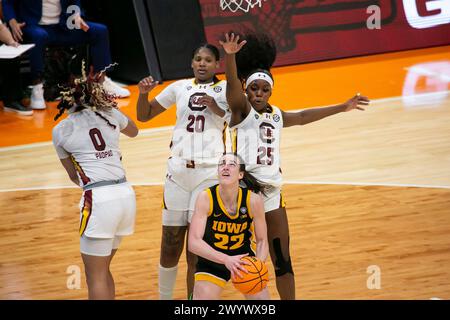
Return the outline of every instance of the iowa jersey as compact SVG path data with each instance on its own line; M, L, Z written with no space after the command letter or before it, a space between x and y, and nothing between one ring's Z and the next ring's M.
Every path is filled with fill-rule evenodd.
M225 93L226 85L226 81L220 81L216 83L202 84L198 84L192 79L187 79L174 82L166 88L158 95L155 98L162 107L168 108L176 104L176 124L174 128L171 144L171 156L180 158L186 160L192 160L199 163L217 164L221 156L225 150L225 132L230 116ZM207 106L201 105L197 102L206 94L214 98L218 106L225 111L225 117L220 117L211 111Z
M273 105L268 112L259 113L252 107L246 118L240 123L230 128L231 132L232 146L232 151L235 152L242 158L246 165L246 170L253 174L256 178L265 183L279 188L282 184L282 179L280 167L280 149L281 131L283 127L283 117L280 109Z
M251 192L245 188L239 188L237 207L237 212L233 215L228 213L219 195L218 184L207 189L207 191L210 201L210 210L208 214L207 222L203 239L206 242L216 250L229 255L235 255L248 253L255 256L256 250L256 245L254 233L253 216L250 207L250 196ZM203 260L208 261L203 258L199 257L199 260Z

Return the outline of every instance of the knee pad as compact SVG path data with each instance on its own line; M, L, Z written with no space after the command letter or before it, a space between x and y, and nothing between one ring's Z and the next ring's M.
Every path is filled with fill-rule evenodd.
M293 276L293 271L290 256L289 256L287 260L284 259L281 247L281 243L280 238L277 238L273 239L273 245L276 258L275 265L275 269L276 277L279 277L284 275L287 273L291 273Z

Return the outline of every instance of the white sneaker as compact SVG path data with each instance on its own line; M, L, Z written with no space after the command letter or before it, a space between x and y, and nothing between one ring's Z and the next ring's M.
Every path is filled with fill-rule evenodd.
M31 105L30 105L32 109L42 110L46 108L44 97L44 92L42 83L32 86L31 101Z
M120 86L112 81L109 77L105 77L103 85L104 88L108 93L113 94L121 98L129 97L130 95L130 91L127 89Z

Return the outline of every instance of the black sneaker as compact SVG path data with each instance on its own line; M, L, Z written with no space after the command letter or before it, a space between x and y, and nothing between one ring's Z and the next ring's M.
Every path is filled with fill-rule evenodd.
M33 110L30 109L24 106L20 103L16 101L12 101L14 102L6 103L5 102L4 110L6 111L15 112L21 115L27 116L32 115L33 115Z

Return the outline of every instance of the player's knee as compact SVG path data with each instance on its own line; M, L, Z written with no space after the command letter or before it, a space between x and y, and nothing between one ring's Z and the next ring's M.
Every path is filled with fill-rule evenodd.
M275 271L276 277L280 277L288 273L294 275L290 256L289 253L287 259L284 256L281 247L281 242L279 238L275 238L273 241L273 246L275 254Z
M107 26L99 23L95 23L89 22L89 34L93 40L99 40L108 39L108 30Z
M162 243L161 254L161 260L168 260L168 261L176 259L177 261L183 250L183 243L182 241L178 241L176 242L166 243Z
M193 300L207 300L211 299L211 294L207 289L207 288L196 283L194 286L193 295Z
M108 281L109 274L109 270L97 270L92 268L90 269L85 269L86 283L90 286L98 282L104 282Z
M37 44L38 45L45 45L48 43L49 39L49 34L43 28L39 27L29 27L25 32L25 34L32 42Z

